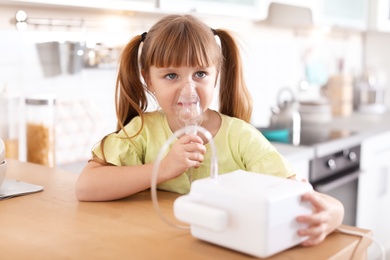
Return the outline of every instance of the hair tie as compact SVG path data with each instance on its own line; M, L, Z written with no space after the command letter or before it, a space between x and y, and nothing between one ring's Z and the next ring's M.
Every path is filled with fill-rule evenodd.
M147 35L147 32L145 32L141 34L141 40L143 43Z
M215 29L211 28L211 32L212 31L214 35L217 35L217 31Z

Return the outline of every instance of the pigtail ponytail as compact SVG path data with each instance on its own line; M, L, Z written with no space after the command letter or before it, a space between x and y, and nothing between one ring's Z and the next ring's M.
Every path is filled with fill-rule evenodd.
M218 35L220 39L222 52L224 58L221 70L220 82L219 105L219 109L221 113L230 116L239 118L249 123L252 112L252 98L247 88L243 74L243 68L239 50L235 40L230 33L224 30L219 29L217 30L213 30L214 34Z
M115 92L115 102L117 121L117 132L121 129L135 117L138 116L142 116L147 107L148 103L147 98L141 78L138 56L138 52L142 41L143 36L139 35L133 38L124 48L122 51L120 60Z

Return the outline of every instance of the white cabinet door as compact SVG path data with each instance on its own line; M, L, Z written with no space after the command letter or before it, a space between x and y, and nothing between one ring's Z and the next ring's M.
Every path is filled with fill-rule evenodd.
M295 6L299 7L310 8L308 9L316 8L318 0L267 0L271 3L278 3L282 4Z
M371 0L370 5L369 19L369 23L370 29L378 31L389 32L390 32L390 1L388 0Z
M93 8L111 10L125 10L145 12L151 12L156 11L157 3L158 0L13 0L12 2L20 6L31 4L38 5L52 5L58 7L68 7L77 8L81 7L86 8ZM11 2L10 0L6 2Z
M390 218L390 132L386 132L374 136L367 139L362 142L361 153L361 165L362 173L359 179L358 210L357 221L357 226L363 228L372 230L374 237L381 242L384 247L388 250L390 249L390 226L388 222ZM376 259L379 255L379 250L377 246L373 245L369 250L370 259Z
M353 29L364 30L368 27L368 22L369 0L322 0L322 8L321 6L322 14L321 23L328 26Z

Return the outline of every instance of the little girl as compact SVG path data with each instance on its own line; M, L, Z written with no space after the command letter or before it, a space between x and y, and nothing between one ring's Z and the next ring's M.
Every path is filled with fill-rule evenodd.
M76 185L76 195L80 201L103 201L120 199L150 188L153 166L160 149L174 132L184 126L178 118L176 108L184 105L176 98L183 89L183 84L192 84L200 101L202 121L197 122L211 133L217 150L219 175L239 169L287 178L294 178L294 174L284 159L259 131L249 124L252 110L252 101L243 79L242 66L239 50L233 37L227 30L212 29L191 15L170 15L160 20L147 32L133 38L122 51L116 86L117 131L104 137L98 145L93 148L93 156L81 173ZM161 161L157 181L159 189L180 193L188 193L190 189L190 170L193 180L210 176L210 145L202 134L189 133L177 138ZM312 192L303 196L303 200L310 201L313 206L313 215L297 217L298 222L307 223L309 227L298 231L299 235L309 237L302 245L312 245L320 243L330 233L341 224L344 212L342 204L333 198L316 192ZM219 111L209 109L218 82L219 84ZM150 96L156 99L160 108L156 111L148 112Z

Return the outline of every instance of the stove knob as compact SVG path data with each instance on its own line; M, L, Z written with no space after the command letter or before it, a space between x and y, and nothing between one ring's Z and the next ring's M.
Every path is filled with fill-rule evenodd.
M328 169L329 167L332 171L333 170L336 168L336 163L334 159L329 159L327 162Z
M357 160L357 156L355 152L349 152L348 155L348 159L351 161L356 161Z

